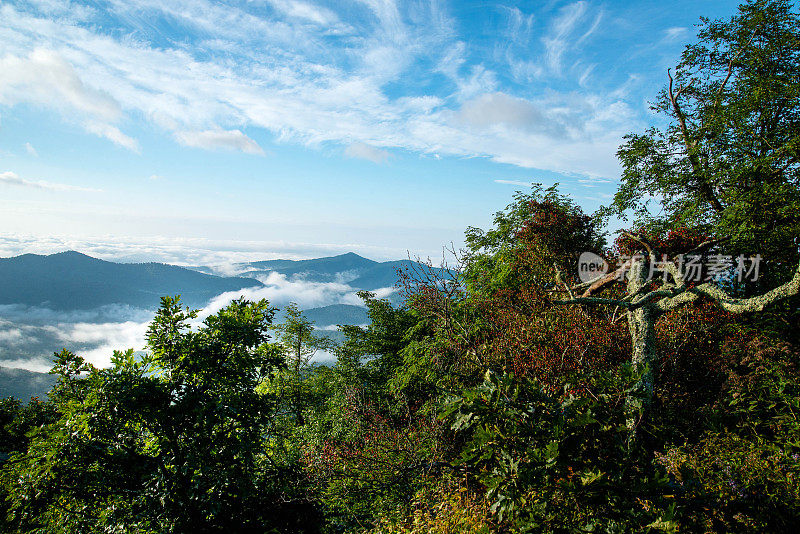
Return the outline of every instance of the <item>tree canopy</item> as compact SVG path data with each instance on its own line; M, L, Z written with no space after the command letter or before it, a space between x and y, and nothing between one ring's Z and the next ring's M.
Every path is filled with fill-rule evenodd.
M738 13L727 21L702 20L696 42L686 46L681 59L651 108L664 119L664 126L628 135L618 154L623 167L622 182L609 211L622 215L632 209L639 221L665 227L679 225L700 228L714 236L730 238L730 246L742 253L760 255L793 268L798 258L797 246L800 233L800 82L800 18L795 3L788 0L750 0L741 5Z

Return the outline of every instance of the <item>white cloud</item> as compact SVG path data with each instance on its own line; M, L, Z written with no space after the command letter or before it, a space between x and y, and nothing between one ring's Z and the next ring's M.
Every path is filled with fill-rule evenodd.
M619 162L613 157L622 136L630 127L633 120L632 112L626 103L590 95L549 93L537 100L520 99L498 92L466 101L458 112L443 111L412 121L409 127L415 136L428 147L427 152L464 156L485 156L497 162L523 167L549 170L569 174L578 174L590 176L615 176L619 170Z
M504 125L518 129L543 132L555 137L565 136L568 130L568 126L565 120L559 114L558 108L548 110L542 109L530 101L498 92L486 94L464 103L457 115L459 119L472 126L480 128L489 128L499 125Z
M106 92L86 84L72 65L59 54L51 50L37 47L28 53L27 57L8 54L0 59L0 71L3 75L0 79L0 104L13 105L20 103L30 103L45 107L56 109L66 116L77 118L88 132L104 137L121 146L135 151L139 149L136 142L109 123L121 119L122 109L118 102Z
M46 371L51 367L50 358L53 353L65 348L81 356L94 365L102 367L108 366L114 350L144 350L146 342L146 333L155 311L120 305L104 306L96 309L66 311L15 304L0 306L0 365L38 371ZM363 306L363 302L348 284L340 282L312 282L301 279L289 279L277 273L269 273L259 278L268 285L261 288L250 288L218 295L201 311L199 318L191 323L193 328L199 327L203 319L217 312L236 298L244 297L251 300L268 299L272 305L283 307L290 302L296 302L304 309L335 304L350 304ZM393 286L374 290L378 298L387 298L398 291ZM324 325L318 325L322 330L332 330Z
M0 313L4 319L0 319L0 365L42 372L48 371L52 366L52 354L64 348L77 354L96 366L107 367L114 350L125 350L129 348L140 350L144 347L147 328L153 317L154 311L119 305L104 306L91 310L75 310L69 311L21 305L0 305Z
M360 306L364 306L363 300L358 296L356 292L351 290L351 292L345 294L340 297L340 301L337 303ZM390 287L378 288L370 291L379 299L386 299L398 292L398 288L391 286Z
M27 142L24 144L26 151L29 155L35 156L33 157L38 157L38 153L31 143Z
M364 143L358 142L350 145L345 149L345 154L350 157L368 160L378 164L386 162L390 155L390 153L384 150L373 147Z
M335 363L337 359L336 355L330 352L326 351L319 350L314 354L310 360L311 363L316 364L326 365L330 365Z
M664 31L665 37L668 40L672 41L684 38L687 33L688 33L689 29L685 27L670 27Z
M0 314L4 318L0 320L0 326L4 325L4 319L10 323L22 323L32 325L53 325L59 323L99 323L119 321L125 322L129 321L140 322L149 320L153 314L152 310L147 310L119 304L101 306L90 310L56 310L44 307L15 304L0 305Z
M73 191L96 192L100 190L95 189L42 181L33 181L21 178L15 173L10 171L0 172L0 185L6 185L40 189L44 189L58 191Z
M118 128L127 117L143 117L174 136L181 144L206 149L224 148L262 155L260 146L242 132L257 127L273 134L278 141L318 146L329 143L344 144L346 153L383 161L382 147L461 157L483 156L513 165L576 173L611 174L619 171L614 155L623 133L631 130L630 117L602 117L602 111L620 103L609 97L549 91L521 96L501 91L497 73L471 56L468 44L453 37L455 24L437 2L427 5L365 0L347 10L352 27L344 25L332 11L298 0L274 0L267 12L250 3L223 7L205 0L166 2L135 0L131 2L113 1L97 19L90 12L74 18L51 15L48 10L21 10L8 5L0 6L0 31L6 52L3 69L12 73L9 81L0 81L0 105L33 102L79 117L82 125L122 146L136 151L138 144ZM545 36L546 67L561 71L566 51L595 32L600 15L591 17L587 2L567 5ZM385 85L418 73L418 59L454 82L452 92L434 90L389 96ZM495 121L474 122L466 133L457 113L481 103L481 98L524 110L525 125L509 114L501 123L514 128L498 128ZM152 46L147 39L162 42L163 36L146 20L171 19L190 34L203 35L202 42L184 42L170 46ZM532 36L531 16L512 11L510 30L521 43ZM103 29L106 18L126 30L117 32ZM51 80L61 78L69 81L61 87ZM573 142L562 143L565 130Z
M144 349L146 341L145 337L150 321L144 322L125 321L127 322L97 323L84 323L66 324L62 323L58 325L59 338L68 347L75 345L92 347L74 350L82 357L96 366L109 367L114 350L126 350L130 348L139 351Z
M316 327L315 325L315 329L322 331L329 332L335 332L339 330L339 325L333 324L331 325L327 325L320 327ZM359 325L353 325L361 328L365 328L370 325L366 324L363 324Z
M236 298L243 297L252 300L266 299L276 306L283 306L291 302L296 302L302 309L306 309L338 303L349 293L354 293L355 290L346 284L334 282L312 282L300 279L289 279L281 274L273 272L257 278L266 285L262 287L246 288L239 291L227 292L215 297L203 310L202 317L214 314Z
M204 130L206 131L181 132L176 135L177 140L182 144L186 146L210 150L217 149L236 150L251 154L264 155L263 149L253 140L238 130Z
M0 102L6 105L27 102L52 107L58 107L66 105L92 116L107 120L115 120L121 116L120 105L106 93L86 85L72 66L58 54L50 50L38 48L30 52L27 57L8 55L0 59L0 69L4 73L0 80Z
M84 126L87 131L96 135L107 139L119 146L138 153L140 152L138 141L124 134L115 126L101 122L89 120L85 122Z
M515 180L495 179L494 182L500 184L512 185L522 187L530 188L534 184L531 182L526 182Z
M296 0L268 0L273 7L280 12L288 16L301 19L312 22L319 25L329 25L337 22L337 18L335 14L328 9L308 3Z
M6 325L10 324L4 321L0 325L0 343L6 344L15 345L21 342L24 338L22 330L20 328L10 327Z
M0 367L3 367L15 369L22 369L34 372L45 373L49 372L53 365L51 360L43 357L38 357L34 358L27 358L5 359L0 360Z
M227 292L217 296L202 310L199 318L202 319L217 312L233 300L242 297L252 301L267 299L271 305L283 307L292 302L297 303L301 309L308 309L336 304L346 304L360 306L364 306L363 300L357 295L357 290L346 283L340 282L318 282L310 281L297 277L288 278L282 274L274 272L256 276L266 286L260 287L247 288L237 291ZM396 293L398 289L392 286L372 290L378 299L388 298Z

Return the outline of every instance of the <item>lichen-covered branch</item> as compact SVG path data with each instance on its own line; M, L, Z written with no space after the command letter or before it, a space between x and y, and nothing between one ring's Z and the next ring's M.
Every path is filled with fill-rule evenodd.
M660 300L656 303L656 307L663 313L679 306L693 301L702 296L709 298L726 311L733 313L741 313L761 311L768 305L800 293L800 265L792 278L789 282L788 282L762 295L746 298L738 298L732 297L715 285L707 283L691 288L685 288L680 294Z

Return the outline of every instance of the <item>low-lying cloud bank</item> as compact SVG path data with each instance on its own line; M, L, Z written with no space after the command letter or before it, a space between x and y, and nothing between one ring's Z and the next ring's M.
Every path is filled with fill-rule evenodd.
M138 351L144 349L147 329L154 315L154 311L123 305L104 306L93 310L58 311L42 307L16 305L0 305L0 366L46 372L52 367L52 354L65 348L78 354L94 365L101 367L108 366L114 350L134 349ZM204 318L217 312L233 300L242 297L252 300L267 299L274 306L282 308L291 302L297 303L302 310L335 304L363 305L354 288L344 282L316 282L285 276L275 272L257 276L265 286L220 294L209 302L193 325L198 328ZM397 292L396 288L388 287L374 291L379 298L387 298ZM313 361L324 363L334 361L334 355L327 353L318 353ZM335 325L320 324L316 327L325 332L336 331Z
M78 354L96 366L105 367L109 365L114 350L134 349L143 350L149 321L141 322L130 321L101 323L57 323L47 326L6 321L0 320L0 366L26 369L31 371L46 372L52 367L52 354L64 348Z
M242 297L251 300L267 299L273 305L282 307L291 302L296 303L302 310L335 304L363 305L363 301L357 296L357 290L344 282L318 282L310 281L297 277L288 278L282 274L274 272L262 275L256 275L257 279L265 285L259 288L247 288L237 291L223 293L212 299L202 312L201 317L206 317L218 311L233 300ZM386 287L373 291L378 298L387 298L396 293L397 289L393 287Z
M51 368L53 353L65 348L80 355L93 364L100 367L108 366L114 350L134 349L143 351L147 328L153 316L152 311L124 306L106 306L93 310L64 312L46 308L17 305L2 305L0 309L0 366L26 369L31 371L46 372Z

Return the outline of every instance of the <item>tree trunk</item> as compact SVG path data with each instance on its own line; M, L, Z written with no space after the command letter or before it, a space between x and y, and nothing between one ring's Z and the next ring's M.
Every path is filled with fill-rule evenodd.
M629 391L626 401L627 424L632 436L643 412L650 405L653 396L654 378L654 367L659 355L657 341L655 333L655 324L659 314L657 309L649 304L627 312L628 323L632 341L632 357L631 362L635 372L640 374L639 379ZM639 291L648 283L649 273L649 266L643 259L632 263L628 276L628 294L635 294Z

